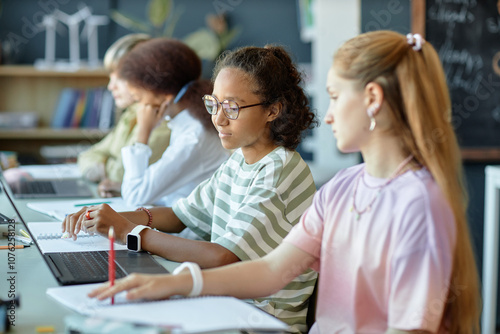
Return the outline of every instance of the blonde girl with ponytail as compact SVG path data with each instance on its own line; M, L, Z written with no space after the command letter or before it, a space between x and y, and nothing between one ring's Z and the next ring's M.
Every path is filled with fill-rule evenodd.
M466 217L467 199L463 176L461 156L454 131L451 124L451 104L445 76L440 60L434 48L419 37L412 35L405 37L391 31L381 31L363 35L348 42L336 54L334 63L335 71L340 77L358 82L359 87L366 87L371 81L382 88L387 114L381 122L389 122L390 127L382 129L389 135L400 140L401 151L414 157L413 162L429 171L453 213L456 238L451 254L452 266L448 292L445 301L443 323L450 333L468 333L479 332L478 323L481 305L478 278ZM436 220L436 224L443 223Z
M443 70L435 49L419 35L403 35L388 31L377 31L360 35L344 43L336 53L328 75L326 88L332 100L324 119L332 128L339 150L343 152L361 152L364 163L340 171L316 193L312 204L302 216L300 221L277 248L261 259L203 271L200 279L194 283L187 272L172 276L135 276L124 279L113 287L106 285L92 292L91 296L103 299L123 290L129 290L128 298L156 298L198 291L202 294L232 295L243 299L268 295L282 288L294 277L309 267L319 272L316 321L309 333L475 333L479 331L480 299L478 277L466 220L466 200L459 149L451 124L451 104Z

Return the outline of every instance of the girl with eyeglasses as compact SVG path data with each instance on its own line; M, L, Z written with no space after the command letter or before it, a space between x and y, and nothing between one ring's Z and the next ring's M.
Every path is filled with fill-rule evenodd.
M331 100L324 122L330 125L342 152L361 152L365 162L339 172L315 194L313 203L302 216L300 221L277 248L261 259L199 272L192 265L193 279L188 271L174 275L134 275L120 280L112 287L107 284L90 293L90 297L107 298L123 290L129 290L127 297L154 299L190 294L230 295L242 298L253 298L268 295L280 289L308 267L320 271L315 325L309 333L479 333L479 318L481 305L477 271L466 219L466 206L460 152L451 122L451 105L443 69L435 49L419 35L404 36L391 31L377 31L359 35L343 44L336 53L328 74L326 88Z
M308 106L308 100L300 86L301 76L286 51L279 46L246 47L224 54L218 61L214 70L214 86L211 94L200 94L197 101L204 104L223 147L234 152L209 179L200 184L187 198L181 199L172 207L154 207L145 212L115 213L107 204L83 210L67 218L63 227L73 235L81 229L106 235L110 226L114 226L119 241L127 242L127 234L136 228L143 229L140 233L140 248L177 262L190 261L204 268L216 267L236 262L261 258L279 245L312 201L316 188L308 166L295 149L300 142L302 133L316 123L314 114ZM306 332L306 317L309 298L313 292L317 276L316 272L306 268L281 291L275 291L267 297L253 299L255 305L291 325L294 331ZM188 227L205 241L187 240L146 228L145 225L166 232L179 232Z

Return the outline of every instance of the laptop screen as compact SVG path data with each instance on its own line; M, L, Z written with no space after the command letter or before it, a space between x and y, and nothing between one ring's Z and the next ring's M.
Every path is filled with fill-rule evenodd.
M32 177L21 168L10 169L5 171L0 170L4 179L4 184L9 186L15 198L66 198L70 197L81 198L90 198L94 197L94 192L86 181L80 177L68 177L68 173L59 165L42 165L38 166L31 166L31 170L36 167L44 172L34 172L36 177Z

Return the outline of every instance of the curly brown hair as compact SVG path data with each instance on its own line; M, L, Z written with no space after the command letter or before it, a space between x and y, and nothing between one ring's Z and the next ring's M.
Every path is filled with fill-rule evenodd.
M253 93L260 96L266 105L271 105L279 102L282 106L281 114L270 124L271 136L273 142L288 149L295 149L301 141L304 130L312 128L318 124L316 116L309 106L309 101L301 86L302 78L301 74L297 69L290 56L284 48L280 46L266 45L264 48L251 46L239 48L233 51L225 51L218 59L213 72L212 81L214 81L220 71L225 68L234 68L242 70L250 76L258 88Z
M211 94L214 85L208 80L201 80L202 64L200 59L190 47L177 40L169 38L154 38L139 44L120 60L117 68L119 77L125 80L130 84L141 88L156 94L170 94L177 95L184 86L188 84L188 89L179 101L186 102L187 108L191 115L200 121L206 129L217 131L211 121L211 115L207 113L201 98L204 94Z

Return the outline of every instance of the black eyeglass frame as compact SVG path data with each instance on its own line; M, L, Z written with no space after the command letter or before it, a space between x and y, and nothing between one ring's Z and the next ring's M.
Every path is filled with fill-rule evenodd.
M224 99L221 103L215 96L207 94L202 97L202 99L204 102L205 107L208 113L212 115L217 115L219 109L219 105L221 107L225 115L228 119L235 120L239 117L239 113L241 109L243 109L256 106L269 104L265 102L254 104L244 106L240 106L236 101ZM237 106L236 115L234 118L228 114L223 105L224 103L229 104L229 101L233 103ZM214 114L209 111L205 102L206 101L206 97L209 97L214 99L217 105L217 107Z

